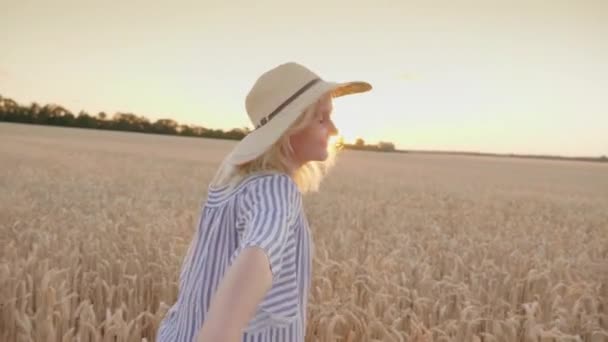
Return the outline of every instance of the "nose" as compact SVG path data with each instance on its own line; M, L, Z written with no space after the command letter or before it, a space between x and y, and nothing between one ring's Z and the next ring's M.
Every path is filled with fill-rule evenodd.
M339 132L332 120L330 127L329 134L329 136L333 136L338 135Z

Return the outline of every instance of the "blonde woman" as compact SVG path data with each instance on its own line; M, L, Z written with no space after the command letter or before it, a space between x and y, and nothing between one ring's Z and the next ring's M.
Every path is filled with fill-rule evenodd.
M308 292L311 280L311 268L313 247L308 224L302 205L302 194L319 190L319 184L330 168L334 159L334 147L328 143L331 136L338 133L331 119L333 97L369 91L373 87L367 82L351 82L341 83L325 81L309 69L297 63L290 62L279 65L261 75L247 95L245 105L249 118L255 127L225 158L208 188L208 196L201 213L197 230L181 269L178 299L167 313L160 325L157 338L158 342L273 341L304 341Z

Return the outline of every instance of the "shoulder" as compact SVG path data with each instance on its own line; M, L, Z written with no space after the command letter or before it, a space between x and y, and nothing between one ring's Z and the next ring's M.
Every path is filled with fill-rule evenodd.
M295 182L289 175L282 173L272 173L258 176L251 180L245 187L243 193L245 199L249 204L254 205L269 201L273 203L272 207L283 207L289 210L297 210L301 206L302 196L300 190Z
M293 179L289 175L282 173L272 173L258 176L251 180L245 187L244 192L250 196L253 195L263 193L273 193L281 197L286 196L294 199L301 196L300 191Z

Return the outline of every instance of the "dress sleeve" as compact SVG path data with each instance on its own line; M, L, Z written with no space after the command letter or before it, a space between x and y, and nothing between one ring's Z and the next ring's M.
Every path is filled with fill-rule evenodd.
M246 222L240 248L255 247L261 248L267 256L274 281L281 267L281 259L284 254L295 216L300 206L301 198L299 190L291 178L286 175L279 174L257 179L250 185L244 198L244 202Z

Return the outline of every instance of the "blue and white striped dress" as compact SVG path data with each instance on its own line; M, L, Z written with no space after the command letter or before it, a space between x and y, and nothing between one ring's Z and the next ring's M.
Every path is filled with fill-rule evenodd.
M233 188L223 187L209 187L208 197L201 213L196 234L190 246L181 269L179 290L177 300L160 323L157 336L159 342L192 342L203 323L213 295L222 277L236 257L245 247L256 246L263 249L268 256L273 279L272 286L258 306L255 314L243 332L243 342L304 341L305 334L307 301L311 278L313 246L308 223L302 205L301 193L292 179L287 174L270 172L250 175Z

